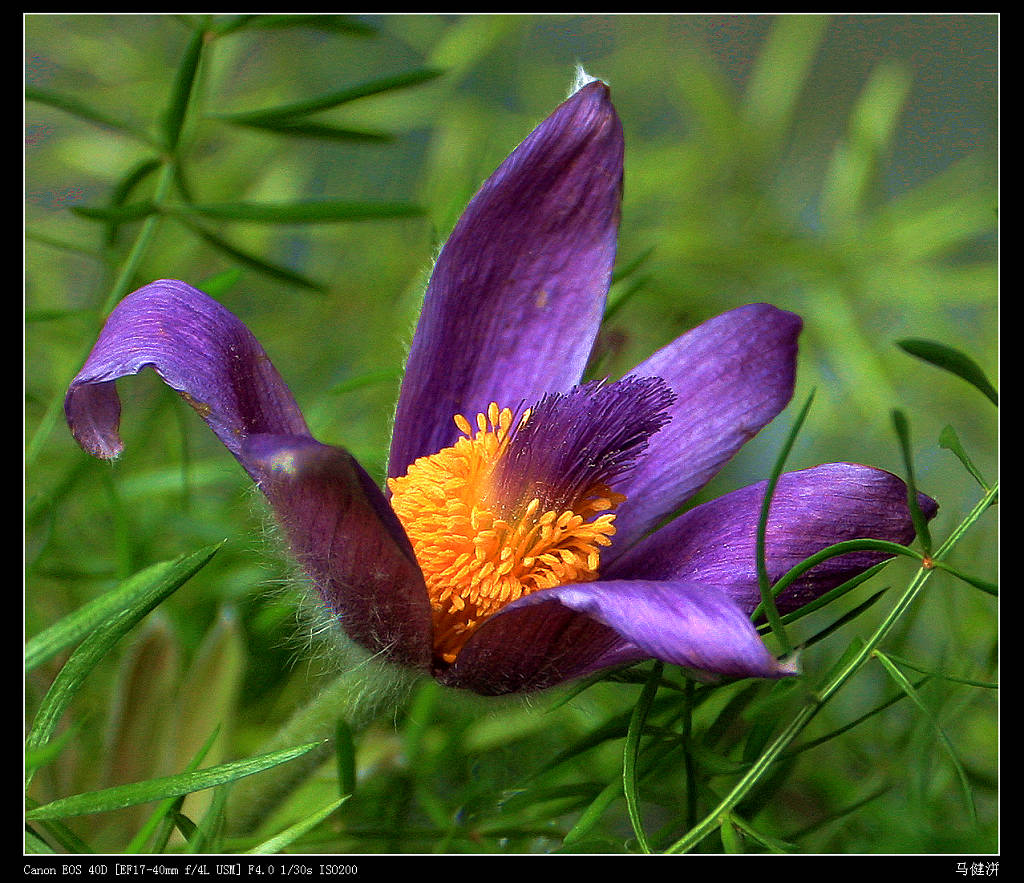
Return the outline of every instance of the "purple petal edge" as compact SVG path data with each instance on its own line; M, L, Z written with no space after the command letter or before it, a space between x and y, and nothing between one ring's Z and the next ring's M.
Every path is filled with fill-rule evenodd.
M712 318L662 349L631 371L632 376L660 376L672 390L676 399L667 411L672 420L651 438L646 454L623 483L612 488L628 496L616 514L617 539L607 558L609 562L697 492L746 443L786 407L793 393L796 372L797 340L802 327L801 317L766 304L750 304Z
M389 464L389 476L404 475L412 461L454 443L458 434L451 419L458 412L472 419L493 401L505 408L534 403L546 393L565 391L579 381L600 325L614 261L620 209L624 144L621 127L605 84L594 81L580 89L542 122L488 179L466 209L441 252L431 278L412 345L397 410Z
M702 585L682 581L604 580L564 586L537 592L515 602L480 626L441 680L447 684L493 694L540 689L611 666L651 658L717 675L777 678L796 673L793 664L779 661L768 651L746 613L733 600Z

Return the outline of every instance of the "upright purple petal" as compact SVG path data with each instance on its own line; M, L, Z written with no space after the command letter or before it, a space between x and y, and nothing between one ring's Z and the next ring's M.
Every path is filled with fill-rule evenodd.
M773 582L807 557L836 542L861 538L880 539L903 544L911 542L915 533L908 506L906 485L898 477L877 468L838 462L780 476L774 495L766 532L766 565ZM601 574L607 579L671 579L703 584L709 592L729 596L749 615L760 602L755 555L756 531L767 482L760 482L691 509L636 545ZM889 556L876 552L857 552L830 559L803 575L776 600L782 611L796 609ZM935 502L921 494L920 504L928 519L938 511Z
M289 436L255 435L246 440L244 456L259 476L258 481L287 535L292 553L316 586L327 608L338 616L341 626L355 642L395 662L426 669L431 659L431 629L429 605L423 577L402 527L379 489L351 455L339 448L324 445L312 439Z
M598 330L611 277L621 201L623 142L621 127L604 83L594 82L583 87L559 107L495 171L467 207L440 254L427 290L411 349L396 416L389 467L392 478L404 474L411 461L454 443L457 434L451 419L454 414L485 413L490 402L515 409L520 403L532 403L548 392L565 391L579 381Z
M610 555L619 554L698 491L752 437L785 408L792 395L796 371L797 338L803 324L798 316L766 304L753 304L727 312L691 330L635 368L631 375L662 377L675 394L675 402L666 410L672 420L652 437L644 458L615 490L628 496L616 515L617 538Z
M116 457L123 448L118 432L120 404L115 385L116 380L150 367L191 405L248 471L252 471L242 455L242 441L251 434L264 432L308 437L308 428L292 394L253 335L237 317L204 293L180 281L158 280L125 297L112 312L84 366L71 383L65 399L65 415L75 439L89 454L106 459Z

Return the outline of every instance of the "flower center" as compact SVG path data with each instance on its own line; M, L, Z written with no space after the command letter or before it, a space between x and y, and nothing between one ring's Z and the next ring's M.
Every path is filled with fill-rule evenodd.
M512 410L491 403L486 414L477 414L475 429L461 413L453 418L462 435L452 446L413 462L404 477L388 479L392 506L410 539L426 583L433 614L435 656L451 664L476 626L514 600L537 590L597 579L601 548L609 546L615 530L612 510L625 499L599 479L574 489L570 500L560 499L558 507L550 508L543 493L530 492L510 496L496 469L514 436ZM534 412L531 408L518 421L515 432L527 427Z

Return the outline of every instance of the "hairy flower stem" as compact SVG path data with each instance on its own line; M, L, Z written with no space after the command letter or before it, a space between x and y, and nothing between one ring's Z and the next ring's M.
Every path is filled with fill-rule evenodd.
M895 624L910 606L934 571L934 566L930 563L918 570L894 608L873 634L825 685L813 693L788 726L764 752L714 810L684 836L666 849L666 853L687 853L722 823L774 762L832 696L862 667ZM997 498L999 487L993 487L979 502L951 534L935 554L934 559L944 557L969 528L973 525Z
M423 676L414 670L382 665L368 660L345 671L328 684L306 705L298 710L291 718L260 751L273 751L322 739L322 745L291 762L240 781L233 787L228 806L228 825L234 834L253 832L295 788L333 754L331 740L335 735L339 719L343 719L353 733L357 734L386 712L396 714L406 701L414 685Z

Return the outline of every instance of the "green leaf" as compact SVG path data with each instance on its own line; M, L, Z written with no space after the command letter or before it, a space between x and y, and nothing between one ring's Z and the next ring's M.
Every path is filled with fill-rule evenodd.
M244 854L276 854L319 824L333 813L351 796L346 794L313 813L306 818L294 824L277 835L249 850Z
M946 425L940 433L938 441L940 446L952 452L981 486L985 490L989 490L989 485L981 473L973 463L963 447L954 429L950 425Z
M88 105L75 98L35 87L29 86L25 90L25 97L27 101L32 101L59 109L92 123L110 128L148 143L152 143L150 137L144 132L126 123Z
M212 233L190 219L183 219L190 229L211 246L238 262L272 278L291 284L306 290L321 293L327 289L325 285L288 268L265 260L241 249L216 234Z
M52 657L66 647L78 641L107 621L120 616L131 618L134 606L148 606L157 595L161 600L183 584L208 563L222 543L178 558L152 565L129 578L116 588L86 604L35 636L26 643L25 656L25 670L29 671Z
M366 97L413 86L434 79L444 73L440 68L424 68L366 81L319 97L268 109L223 115L214 118L237 124L270 124L288 121L333 108Z
M187 216L197 215L206 218L221 220L257 223L288 224L321 223L386 219L416 216L423 214L422 207L403 202L361 202L337 200L257 204L244 202L205 204L171 207L166 208L169 213Z
M940 725L934 714L921 698L918 692L906 677L892 661L881 651L876 648L872 653L882 664L893 679L925 715L952 761L966 799L973 824L977 824L977 814L973 796L966 774L952 744Z
M306 28L362 36L369 36L377 33L377 29L371 25L348 16L336 14L268 14L264 15L252 14L244 14L216 26L216 32L221 35L244 29L275 29Z
M75 795L59 799L26 812L26 820L62 818L111 811L134 805L190 793L236 781L295 759L320 746L322 742L314 742L204 769Z
M25 752L41 749L50 739L61 717L86 678L116 643L144 617L175 591L215 554L220 545L201 550L189 556L149 568L133 577L118 609L108 613L107 617L88 634L58 673L38 708L26 741ZM66 645L67 634L80 635L80 622L74 619L70 625L65 625L54 635L48 635L40 650L34 648L33 653L45 653L55 644ZM26 785L31 781L31 774L26 774Z
M252 120L250 121L235 121L237 125L286 136L330 141L387 143L395 140L395 135L382 131L360 130L309 120L270 120L260 121Z
M765 489L758 521L755 541L757 574L761 598L758 610L763 610L784 656L793 650L780 616L775 605L771 582L767 572L766 555L766 534L773 494L786 461L798 434L804 423L814 399L815 391L812 390L800 411L775 461Z
M629 817L640 848L645 853L652 852L643 827L639 811L639 803L637 781L637 762L639 754L640 738L659 685L664 667L661 662L655 662L632 713L624 747L623 764L623 784Z
M916 338L907 338L897 341L897 345L906 352L920 359L958 376L977 388L994 404L998 406L998 394L979 365L969 356L947 345L931 340Z
M161 117L161 129L164 146L173 153L177 148L187 113L206 35L205 30L197 27L193 32L180 62L167 106Z
M164 819L169 815L173 815L180 811L184 796L180 795L162 801L138 831L124 850L127 855L142 852L150 837ZM186 773L195 771L216 741L220 733L220 727L216 727L185 768Z
M899 439L905 465L908 506L918 539L926 555L930 555L932 546L930 533L926 519L920 507L914 474L913 457L909 434L909 424L902 411L894 410L892 416L895 428Z
M96 206L77 205L71 207L72 214L92 220L99 220L111 225L122 224L144 219L156 214L159 210L155 203L147 201L120 205Z

